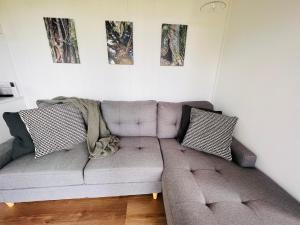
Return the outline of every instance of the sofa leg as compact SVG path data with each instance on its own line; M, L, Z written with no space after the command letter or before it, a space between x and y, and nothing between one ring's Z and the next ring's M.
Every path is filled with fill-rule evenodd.
M156 200L158 196L158 193L152 193L154 201L155 200Z
M10 202L6 202L8 203L4 203L10 208L14 206L14 203Z

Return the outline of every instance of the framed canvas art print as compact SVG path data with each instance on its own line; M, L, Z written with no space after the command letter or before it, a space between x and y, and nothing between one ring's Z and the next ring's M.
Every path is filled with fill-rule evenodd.
M133 53L133 23L131 22L119 21L105 21L106 29L107 42L108 60L109 64L129 65L133 65L134 64Z
M169 24L162 24L161 48L160 65L163 66L183 66L184 64L185 52L186 43L187 29L187 25Z
M76 33L74 20L66 18L55 18L45 17L44 20L45 25L48 38L51 51L52 58L54 63L80 63L79 53L78 48Z

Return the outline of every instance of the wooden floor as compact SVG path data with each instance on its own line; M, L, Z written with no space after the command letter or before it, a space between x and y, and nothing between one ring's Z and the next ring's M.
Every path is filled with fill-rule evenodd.
M162 198L160 193L157 200L153 200L152 195L148 195L124 197L117 197L71 200L50 201L26 203L17 203L14 207L9 208L4 204L0 203L0 225L42 225L46 224L57 225L166 225L166 221L165 216Z

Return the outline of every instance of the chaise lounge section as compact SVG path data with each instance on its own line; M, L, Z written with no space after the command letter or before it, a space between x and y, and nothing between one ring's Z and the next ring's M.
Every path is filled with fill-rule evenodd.
M254 168L256 156L238 141L234 139L232 146L232 151L234 162L230 162L215 156L211 155L181 146L175 139L178 129L175 125L180 121L181 109L181 104L175 103L159 103L158 110L158 135L163 156L164 164L164 168L162 181L163 189L163 195L168 225L300 225L300 204L273 181L259 170ZM212 105L206 102L193 102L188 104L198 107L213 109Z

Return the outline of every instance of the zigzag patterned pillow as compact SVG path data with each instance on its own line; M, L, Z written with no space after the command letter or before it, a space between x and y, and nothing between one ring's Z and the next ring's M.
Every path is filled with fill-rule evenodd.
M75 145L85 141L86 139L86 131L84 122L81 114L79 110L74 106L70 104L59 104L51 106L27 110L20 111L19 113L32 139L35 146L35 157L37 158L53 152L65 149L68 149Z
M232 135L233 131L238 119L237 117L231 117L214 113L208 112L201 110L193 108L191 111L190 122L188 130L186 134L182 143L183 146L191 148L218 156L230 161L232 160L231 149Z

